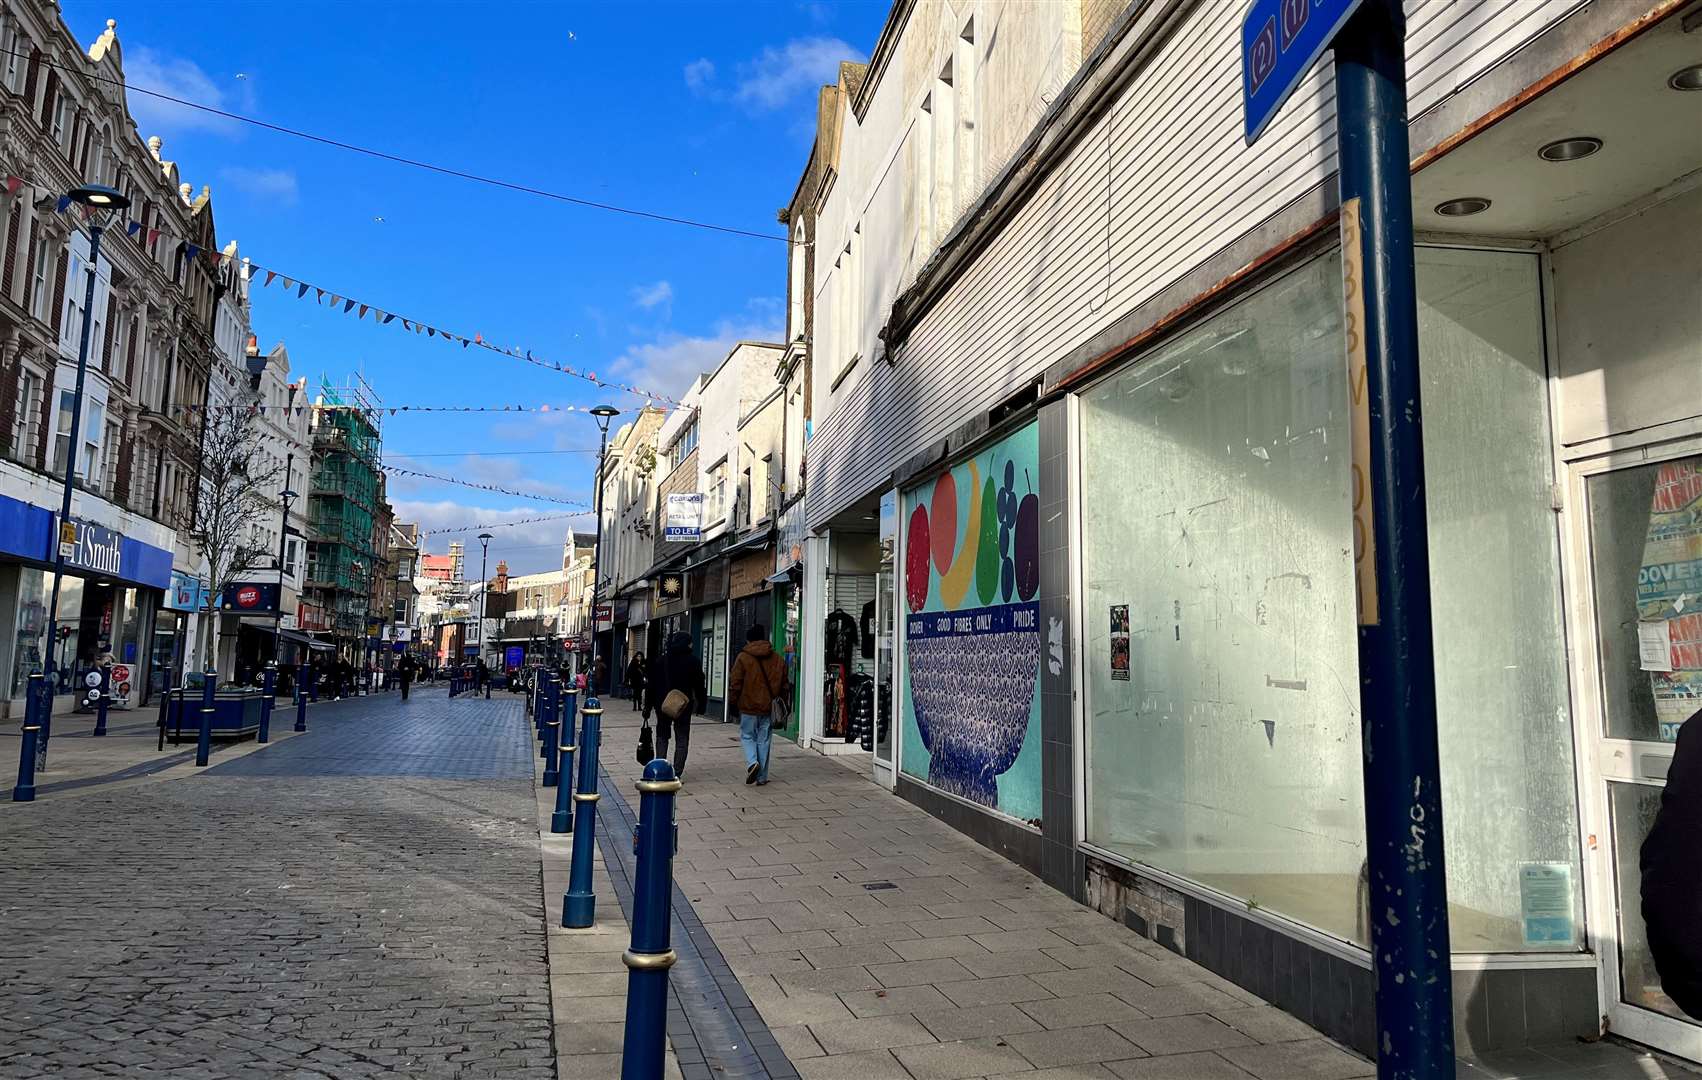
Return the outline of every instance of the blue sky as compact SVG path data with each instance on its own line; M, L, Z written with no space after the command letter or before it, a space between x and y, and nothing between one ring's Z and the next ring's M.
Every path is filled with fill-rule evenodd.
M279 124L421 160L591 199L783 235L774 213L788 200L808 153L817 87L833 80L839 59L866 59L886 14L885 2L705 4L288 3L162 4L149 0L62 0L66 20L85 45L115 18L128 82ZM739 337L778 339L783 325L785 246L778 242L732 237L575 207L354 155L131 94L141 137L158 134L194 190L210 185L221 245L234 238L253 261L379 307L675 397ZM337 382L358 369L387 404L642 404L642 400L488 352L447 345L299 301L276 286L255 292L255 326L263 348L287 343L295 374ZM385 416L387 460L524 491L587 499L595 429L585 414ZM549 505L393 476L390 494L402 517L436 528L550 513ZM517 573L556 566L566 521L496 531L490 562L506 557Z

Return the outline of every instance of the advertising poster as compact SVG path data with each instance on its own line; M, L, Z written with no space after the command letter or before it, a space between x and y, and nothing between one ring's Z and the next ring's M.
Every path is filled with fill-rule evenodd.
M1690 458L1661 464L1656 480L1637 588L1638 637L1640 666L1649 676L1661 742L1676 742L1679 726L1702 705L1702 458Z
M1110 658L1111 678L1115 681L1130 681L1130 633L1129 606L1124 604L1110 606Z
M898 526L905 530L903 630L906 646L901 771L939 790L1034 825L1040 819L1039 567L1038 427L1033 423L905 493Z

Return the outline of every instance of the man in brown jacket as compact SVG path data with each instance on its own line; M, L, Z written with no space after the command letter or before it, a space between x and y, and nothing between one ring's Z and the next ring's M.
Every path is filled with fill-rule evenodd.
M789 693L785 659L775 652L768 641L766 628L758 623L747 631L747 643L735 659L729 679L729 700L740 716L740 737L747 765L746 784L767 785L772 732L771 707L775 699Z

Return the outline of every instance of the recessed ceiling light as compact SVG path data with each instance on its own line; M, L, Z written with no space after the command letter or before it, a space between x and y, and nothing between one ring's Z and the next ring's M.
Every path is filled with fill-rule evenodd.
M1567 162L1576 160L1592 155L1600 150L1604 144L1598 137L1580 136L1553 141L1543 146L1537 151L1540 158L1552 162Z
M1674 72L1667 81L1669 87L1676 90L1685 91L1702 91L1702 64L1693 64Z
M1463 217L1478 214L1487 210L1492 204L1490 200L1482 197L1463 197L1445 201L1436 205L1433 209L1437 215L1447 217Z

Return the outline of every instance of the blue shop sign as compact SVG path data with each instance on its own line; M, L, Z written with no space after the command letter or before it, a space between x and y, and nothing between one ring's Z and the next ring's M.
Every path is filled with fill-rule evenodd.
M111 578L162 590L171 586L172 552L126 537L115 531L91 522L72 519L77 528L77 541L66 561L67 567L87 575ZM47 509L0 494L0 554L50 566L56 558L57 514Z
M1242 22L1242 77L1244 94L1245 142L1253 145L1290 95L1363 0L1254 0Z

